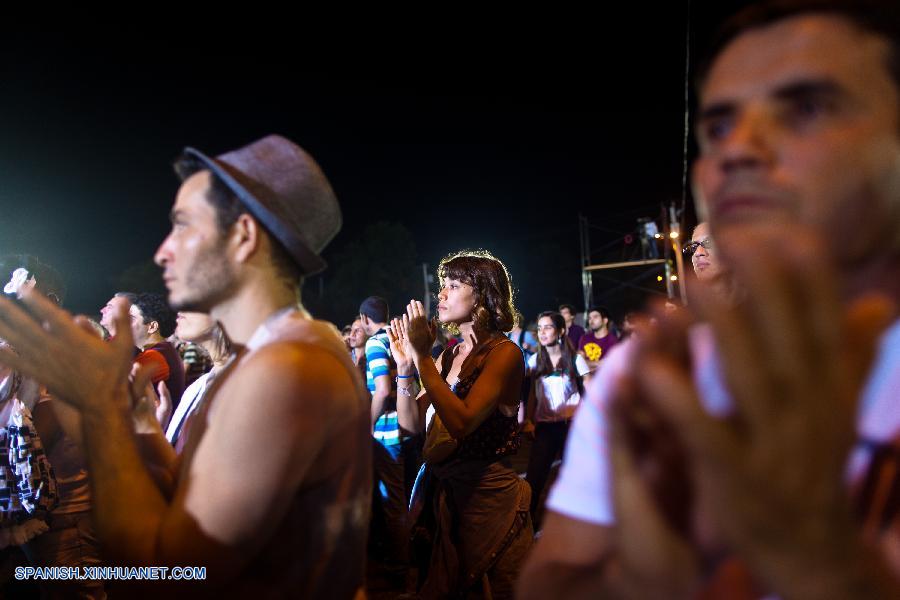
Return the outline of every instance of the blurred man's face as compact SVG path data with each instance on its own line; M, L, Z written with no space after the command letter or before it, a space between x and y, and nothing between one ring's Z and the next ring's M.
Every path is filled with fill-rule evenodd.
M608 320L603 318L600 312L596 311L591 311L588 315L588 322L589 326L592 331L597 332L603 328L606 324Z
M123 306L129 302L125 297L119 296L113 296L100 311L100 324L104 326L111 334L114 334L115 330L113 319L115 309L119 306Z
M567 308L560 309L561 316L563 317L567 325L567 326L571 326L574 321L575 315L571 311L571 310Z
M356 319L351 326L350 337L350 348L363 349L367 340L367 337L365 329L360 319Z
M863 32L841 17L812 14L790 18L741 34L718 55L702 87L697 130L700 155L693 168L693 182L701 211L705 210L714 234L724 240L722 228L756 226L762 234L783 223L809 226L828 241L836 257L846 265L885 251L885 241L896 238L900 197L900 94L886 67L888 44L883 38Z
M129 315L131 322L131 327L133 339L136 346L140 348L149 342L149 332L150 324L146 323L143 315L138 306L132 304L129 308Z

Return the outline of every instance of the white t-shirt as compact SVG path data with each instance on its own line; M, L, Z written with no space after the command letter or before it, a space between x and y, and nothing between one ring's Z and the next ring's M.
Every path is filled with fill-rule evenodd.
M571 380L567 373L555 372L537 379L534 383L535 387L536 403L534 419L535 423L561 421L572 418L581 400L576 381ZM582 377L591 371L581 355L575 354L575 368L578 375ZM537 354L533 354L528 358L527 365L530 372L537 368Z
M607 448L607 425L605 410L611 398L611 385L616 378L627 372L635 347L630 341L616 346L602 362L586 393L586 398L578 412L569 433L564 462L558 478L548 497L547 507L565 516L599 525L612 525L614 521L611 481L612 477ZM900 319L882 335L874 365L862 394L857 421L857 431L860 438L877 443L887 442L900 433ZM706 408L712 415L723 416L730 412L732 404L722 382L711 329L707 326L697 326L690 334L690 347L694 365L694 379ZM865 472L871 452L865 444L857 444L848 461L848 479L853 480Z
M176 433L180 435L181 427L185 420L197 409L205 391L207 386L207 382L210 377L210 371L203 374L188 386L184 392L168 425L166 432L166 437L170 443L175 444Z

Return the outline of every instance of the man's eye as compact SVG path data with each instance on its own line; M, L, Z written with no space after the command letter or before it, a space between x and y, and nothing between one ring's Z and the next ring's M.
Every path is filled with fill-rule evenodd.
M723 117L714 117L703 122L700 129L701 141L710 142L718 142L725 138L731 131L733 122L731 118Z
M826 98L812 96L798 98L789 104L787 118L792 124L801 126L817 120L830 113L834 110L835 106L834 102Z

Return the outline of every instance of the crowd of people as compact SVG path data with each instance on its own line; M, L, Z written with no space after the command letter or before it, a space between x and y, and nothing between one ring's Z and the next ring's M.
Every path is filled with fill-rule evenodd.
M360 598L368 594L428 598L900 598L900 75L900 11L891 0L772 0L752 5L727 22L699 72L693 189L701 218L684 249L693 267L687 307L649 305L626 314L618 327L605 307L564 305L533 315L533 330L516 310L511 276L501 259L484 250L451 251L440 263L435 315L416 298L396 312L379 296L364 297L342 331L303 310L299 295L303 278L327 268L320 253L341 227L341 211L330 185L313 158L293 142L275 134L216 157L187 147L174 166L182 182L170 213L173 228L154 255L169 293L117 292L100 311L100 321L65 313L63 276L33 257L11 257L0 310L0 537L4 559L46 568L118 565L206 567L203 581L117 581L41 578L43 597L134 595ZM524 446L530 449L524 470L513 463Z

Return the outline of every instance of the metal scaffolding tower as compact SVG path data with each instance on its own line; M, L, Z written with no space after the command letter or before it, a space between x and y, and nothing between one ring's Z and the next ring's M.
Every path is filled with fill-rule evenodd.
M681 236L680 226L676 214L676 208L673 203L664 211L665 221L663 229L655 238L664 240L663 258L648 258L602 263L593 263L590 233L592 225L586 217L579 215L579 231L581 254L583 295L585 310L594 304L594 293L593 276L596 272L613 269L639 268L639 274L619 284L613 291L629 287L652 293L660 293L654 289L638 285L640 281L658 272L661 265L664 269L667 297L674 298L678 294L685 305L687 300L683 282L684 264L680 246Z

